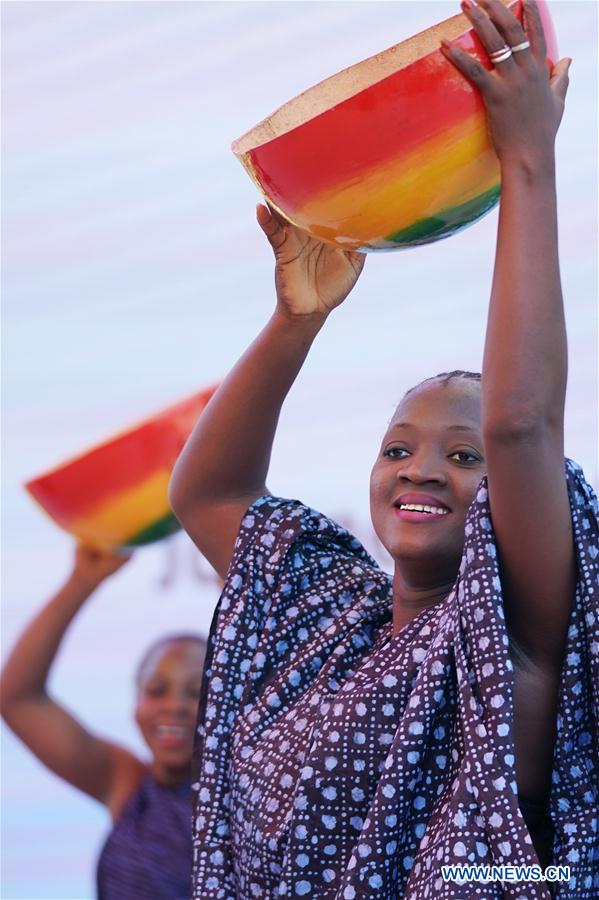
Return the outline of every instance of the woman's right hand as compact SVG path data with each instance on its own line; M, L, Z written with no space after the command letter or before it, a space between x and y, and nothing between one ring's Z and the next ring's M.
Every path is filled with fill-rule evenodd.
M305 232L285 221L273 210L260 203L257 207L257 220L273 249L276 260L275 281L279 309L292 317L311 315L326 316L347 297L357 281L365 262L365 254L354 251L344 251L330 244L318 241Z
M78 584L93 589L98 586L108 577L124 566L130 559L132 554L103 549L94 548L80 544L76 546L74 563L71 578Z

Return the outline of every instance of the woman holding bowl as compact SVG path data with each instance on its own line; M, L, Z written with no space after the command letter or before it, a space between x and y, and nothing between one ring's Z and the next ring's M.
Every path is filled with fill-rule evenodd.
M502 178L502 196L482 376L458 370L432 377L405 393L383 437L371 474L371 512L375 531L395 562L392 578L383 573L355 539L329 519L294 500L273 498L265 483L280 408L321 327L355 285L365 257L319 243L260 205L257 218L275 253L277 305L273 316L210 402L176 465L171 485L171 502L183 526L226 581L213 629L201 700L194 843L194 898L406 898L593 897L599 882L599 861L596 857L599 659L595 500L578 467L563 459L563 416L566 382L566 340L558 261L554 144L567 92L569 59L560 60L548 74L542 25L534 0L524 0L524 26L497 0L461 4L495 66L489 71L454 45L443 44L443 53L482 93ZM525 866L516 879L460 882L443 865ZM549 876L560 880L542 881L542 866L570 866Z

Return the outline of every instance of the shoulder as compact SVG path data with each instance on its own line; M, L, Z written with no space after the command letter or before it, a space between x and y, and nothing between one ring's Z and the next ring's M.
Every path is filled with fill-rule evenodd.
M266 496L252 504L243 519L234 554L214 618L210 640L214 666L223 663L229 682L233 671L237 671L236 690L245 678L255 650L260 643L262 656L272 656L272 664L279 666L286 650L293 651L327 627L340 616L352 615L351 610L356 604L368 607L369 599L374 593L388 607L389 579L354 536L329 518L297 501Z
M126 805L139 788L143 780L149 773L147 766L136 756L124 747L106 741L111 767L111 784L105 803L109 810L113 821L117 820L122 814Z
M292 548L301 549L304 553L328 551L360 558L366 563L376 567L375 562L352 534L329 517L295 499L287 499L266 495L253 502L243 517L233 555L233 563L238 562L249 553L259 554L263 563L278 567Z

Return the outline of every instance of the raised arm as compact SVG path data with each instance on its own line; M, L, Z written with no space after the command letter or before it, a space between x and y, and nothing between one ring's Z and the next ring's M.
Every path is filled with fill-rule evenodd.
M140 775L143 765L126 750L92 735L65 709L50 696L47 689L47 679L64 634L77 612L103 580L127 562L125 557L79 547L76 552L75 563L71 575L55 596L44 606L27 627L17 642L4 667L0 681L0 711L7 724L41 762L63 779L106 805L116 814L121 797Z
M265 485L272 447L281 406L302 365L315 338L331 310L341 303L352 289L363 267L364 255L353 252L345 252L317 241L283 221L263 205L258 205L257 218L275 253L277 305L273 316L222 384L201 416L174 469L170 489L170 503L182 525L219 574L225 576L242 515L253 500L267 492Z
M518 50L489 72L457 48L445 47L446 55L480 88L486 105L491 134L501 166L502 190L496 258L483 363L483 430L493 524L498 541L508 629L515 644L534 662L547 669L559 672L573 597L575 566L563 456L563 423L567 365L565 328L558 259L554 142L563 111L568 81L569 59L561 60L548 75L542 23L534 0L523 0L525 31L499 0L479 0L478 7L468 1L461 5L490 53L505 44L516 48L528 39L531 48Z

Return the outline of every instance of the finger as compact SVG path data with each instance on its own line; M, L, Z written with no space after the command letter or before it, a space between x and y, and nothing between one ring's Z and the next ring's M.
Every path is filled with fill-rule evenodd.
M115 560L119 567L123 566L130 561L133 555L133 552L125 551L126 552L121 552Z
M477 59L464 51L456 45L451 43L444 38L441 42L441 50L449 61L453 63L460 72L480 89L484 95L493 85L493 76Z
M357 275L360 274L364 266L366 259L366 254L358 251L348 251L346 255L353 268Z
M500 0L478 0L478 4L483 8L503 40L503 45L507 44L511 48L519 45L525 42L527 38L526 34L520 22ZM524 62L527 55L530 56L530 51L519 51L511 58L516 62Z
M488 53L491 54L504 48L506 41L490 14L482 9L482 4L476 5L470 0L462 0L461 7ZM514 63L510 56L508 59L500 63L502 70L509 67L513 67ZM494 4L495 0L491 0L489 4L492 10L495 10ZM503 5L497 0L498 5Z
M523 14L523 20L526 36L531 45L531 51L537 60L545 64L547 51L543 26L536 0L522 0Z
M96 558L98 553L98 549L92 545L83 543L82 542L77 544L76 549L76 554L81 557L88 559L92 559Z
M365 265L366 259L366 254L354 254L353 263L354 269L358 276L360 275Z
M274 251L276 251L281 247L285 240L286 235L285 230L279 219L274 217L272 209L261 203L256 205L256 217L259 225L266 236Z
M555 94L564 103L569 84L569 70L572 60L569 58L565 58L558 61L552 70L550 78L550 85Z
M271 217L270 211L265 204L259 202L256 206L256 218L260 227L264 229L267 225Z
M267 200L266 205L271 215L282 227L286 227L289 223Z
M123 547L116 547L110 550L109 555L116 561L126 561L132 558L134 552L132 549Z

